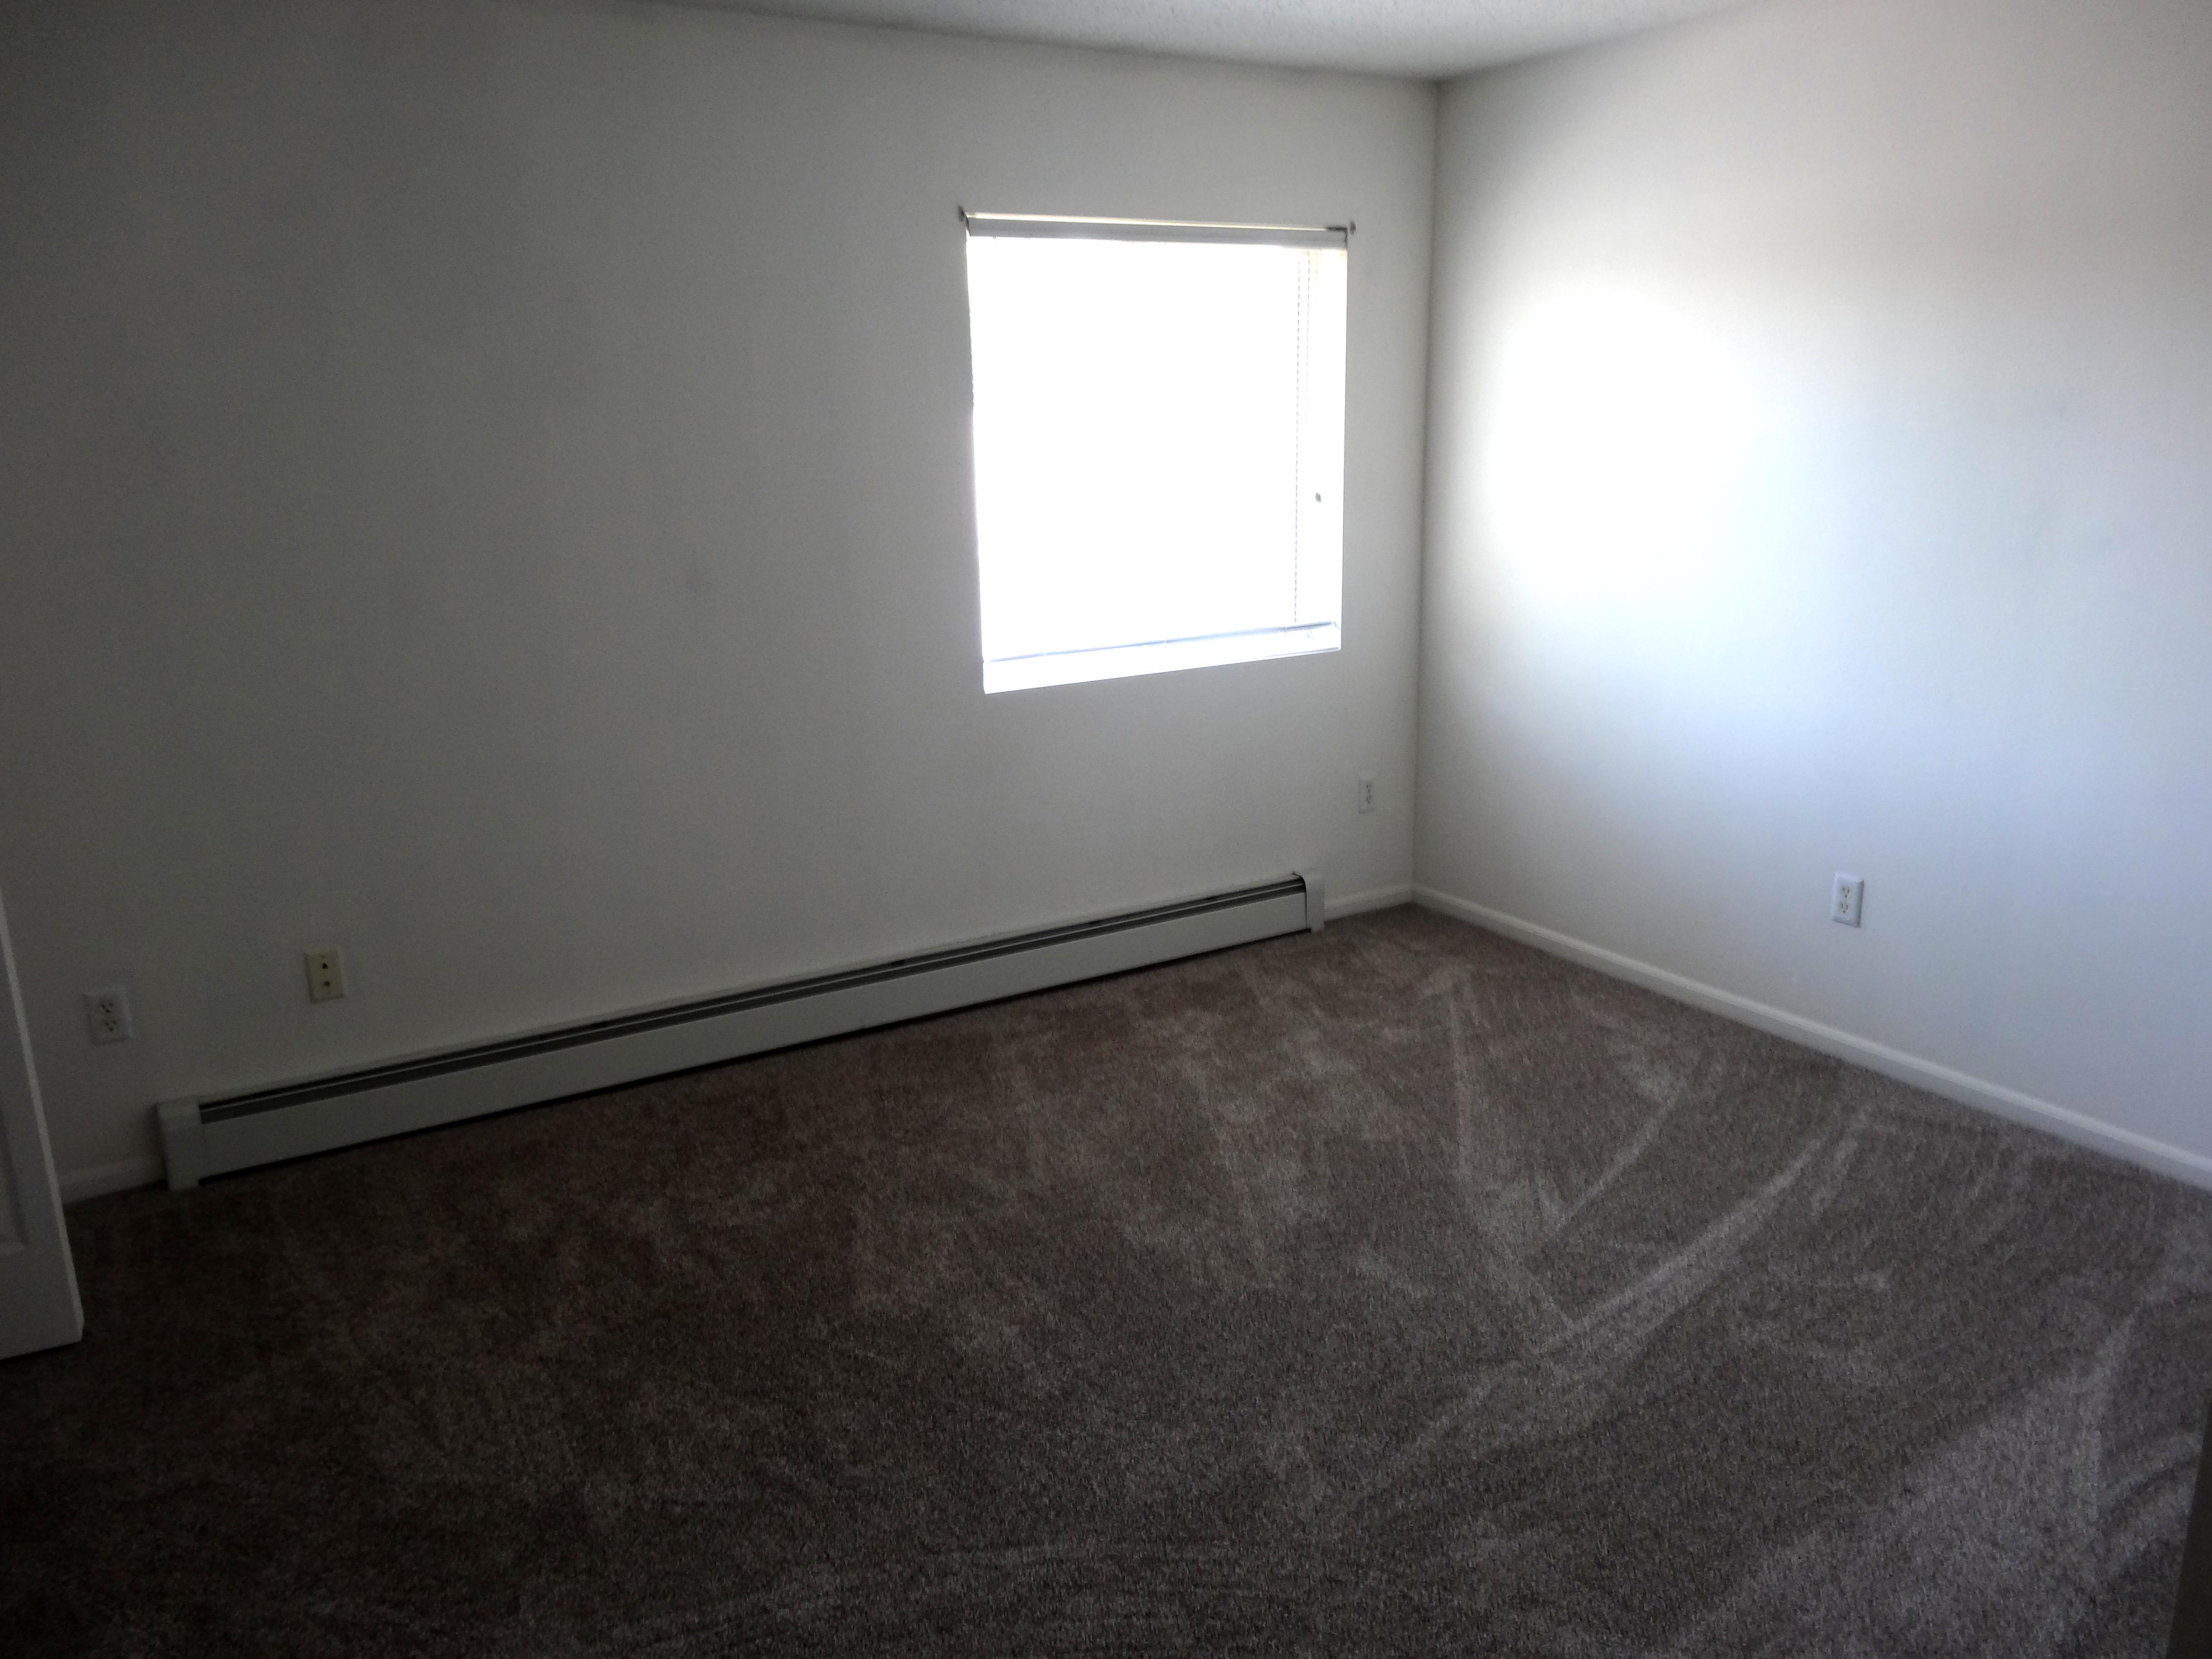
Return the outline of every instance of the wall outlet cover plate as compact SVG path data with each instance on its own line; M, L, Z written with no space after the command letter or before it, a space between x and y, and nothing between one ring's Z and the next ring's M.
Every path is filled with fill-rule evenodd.
M1834 876L1831 913L1832 920L1840 924L1855 927L1862 926L1865 884L1863 878L1844 872L1838 872Z
M318 1002L343 998L347 994L341 952L334 948L307 952L305 960L310 1000Z
M100 1046L129 1041L135 1033L127 994L125 988L118 984L83 994L91 1042Z

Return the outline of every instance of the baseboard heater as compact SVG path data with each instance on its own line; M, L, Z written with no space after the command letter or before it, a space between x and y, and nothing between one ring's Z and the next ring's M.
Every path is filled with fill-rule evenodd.
M171 1189L192 1188L204 1179L476 1116L623 1085L662 1075L1322 926L1323 888L1318 875L1306 872L1249 888L590 1022L403 1061L216 1098L168 1100L155 1109Z

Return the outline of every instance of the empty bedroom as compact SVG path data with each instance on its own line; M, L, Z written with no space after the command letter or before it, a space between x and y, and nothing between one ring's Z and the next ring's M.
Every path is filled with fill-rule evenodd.
M2179 0L15 0L0 33L0 1650L12 1655L1999 1655L2018 1659L2212 1655L2212 1498L2197 1502L2212 1344L2212 5Z

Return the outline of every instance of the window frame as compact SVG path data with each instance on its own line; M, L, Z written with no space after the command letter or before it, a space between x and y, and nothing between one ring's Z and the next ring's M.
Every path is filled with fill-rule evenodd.
M1350 320L1350 244L1354 226L1297 226L975 212L959 212L969 254L976 238L1263 246L1336 252L1344 257L1332 276L1328 298L1335 308L1317 349L1310 332L1318 307L1311 293L1300 297L1295 448L1289 561L1295 588L1304 582L1306 523L1304 490L1310 482L1325 483L1313 499L1324 509L1314 517L1325 529L1331 599L1327 617L1306 619L1303 601L1294 601L1290 623L991 657L988 635L990 556L985 545L984 459L975 429L978 322L971 264L969 292L972 481L976 516L979 620L984 623L982 677L986 694L1334 652L1342 647L1344 465ZM1322 362L1325 377L1317 391L1306 385L1310 365ZM1306 477L1310 455L1326 460L1313 479ZM1334 392L1316 423L1314 410ZM1333 362L1318 355L1334 349Z

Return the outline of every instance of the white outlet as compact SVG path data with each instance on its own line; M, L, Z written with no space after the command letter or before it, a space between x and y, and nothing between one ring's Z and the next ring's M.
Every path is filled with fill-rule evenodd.
M1844 872L1838 872L1834 878L1832 902L1832 920L1840 924L1855 927L1862 926L1865 884L1863 878Z
M310 1000L318 1002L342 998L347 994L341 954L337 949L330 949L307 952L305 960Z
M126 989L118 985L85 993L83 998L93 1043L103 1045L129 1041L135 1032Z
M1376 779L1374 775L1361 775L1357 781L1357 811L1363 815L1375 811Z

